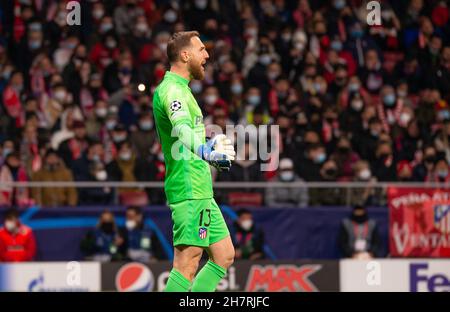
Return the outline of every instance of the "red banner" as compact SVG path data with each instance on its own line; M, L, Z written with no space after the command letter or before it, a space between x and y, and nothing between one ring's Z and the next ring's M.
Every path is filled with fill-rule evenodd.
M399 188L395 187L388 187L388 193L389 215L389 236L390 254L395 257L450 257L450 189Z

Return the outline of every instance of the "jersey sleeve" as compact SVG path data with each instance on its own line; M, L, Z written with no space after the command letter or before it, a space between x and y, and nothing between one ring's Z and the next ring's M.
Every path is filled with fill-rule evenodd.
M175 84L170 87L164 95L163 102L162 100L163 107L173 127L175 127L184 124L191 126L192 120L188 106L189 95L186 92L181 86Z
M202 143L200 139L196 135L193 129L192 119L188 105L188 103L190 96L185 89L175 84L168 89L163 100L163 107L173 127L172 135L175 135L192 153L198 154L199 148Z

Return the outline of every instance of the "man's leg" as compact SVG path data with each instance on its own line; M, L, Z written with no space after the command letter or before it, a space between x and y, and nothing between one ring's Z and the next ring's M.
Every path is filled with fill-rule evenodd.
M202 255L203 251L202 247L180 245L175 247L174 251L174 255L173 268L170 272L165 291L168 292L187 292L191 286L192 281L198 268L198 265Z
M211 244L207 250L210 258L197 275L192 286L192 292L214 292L221 279L225 277L227 270L233 263L235 254L234 247L229 235L216 243Z

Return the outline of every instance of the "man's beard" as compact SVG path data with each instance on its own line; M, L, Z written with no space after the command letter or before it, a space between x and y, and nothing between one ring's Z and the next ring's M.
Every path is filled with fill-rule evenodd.
M203 80L205 75L204 74L201 64L197 63L197 64L190 63L189 66L189 71L194 80Z

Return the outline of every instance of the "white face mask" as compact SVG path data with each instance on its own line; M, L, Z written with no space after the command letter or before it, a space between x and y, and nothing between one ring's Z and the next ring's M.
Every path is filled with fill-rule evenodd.
M129 152L122 152L124 153L120 153L119 156L121 160L126 161L130 160L132 156L133 155Z
M368 169L364 169L360 172L359 177L362 180L369 180L371 176L371 171Z
M6 220L4 224L7 231L10 232L14 232L16 230L17 226L17 225L16 221L8 220Z
M127 136L126 138L126 135L120 135L122 134L113 136L113 141L117 143L120 143L126 140Z
M294 178L294 172L292 171L284 171L280 172L280 179L283 181L292 181Z
M210 105L212 105L216 103L218 98L217 95L213 94L209 94L211 95L206 95L205 98L205 102Z
M407 113L402 113L400 116L400 120L402 124L406 126L411 119L411 115Z
M206 9L207 5L208 5L208 1L206 0L197 0L195 1L195 5L198 9L202 10Z
M57 101L61 102L65 100L66 96L66 92L62 90L61 91L57 91L54 93L54 97Z
M192 82L190 86L191 89L194 94L199 94L202 90L203 86L201 82L195 81L196 82Z
M136 25L136 30L140 32L145 32L149 29L148 28L147 24L143 23L140 23Z
M363 108L364 104L362 100L353 100L351 103L352 108L356 111L360 111Z
M241 94L243 90L243 86L240 84L233 84L231 87L231 92L236 95Z
M251 220L243 220L245 221L241 221L240 225L245 231L249 231L251 228L253 224L253 221Z
M107 108L98 108L95 110L97 117L103 118L106 117L106 116L108 112Z
M268 54L262 54L264 55L260 55L259 60L261 64L266 65L266 66L270 64L272 60L271 56Z
M164 15L164 19L169 23L174 23L177 19L178 18L177 13L173 10L168 10Z
M109 130L113 130L117 123L115 120L109 120L104 124L106 124L106 128Z
M98 10L94 10L92 13L94 18L98 20L99 19L102 17L103 17L104 13L104 11L100 9L96 9Z
M104 170L96 172L96 176L95 174L97 180L100 181L105 181L107 178L107 172Z
M127 220L125 223L125 225L128 230L132 230L136 228L137 224L136 221L132 220Z
M160 43L158 46L162 52L166 52L167 48L167 43Z

